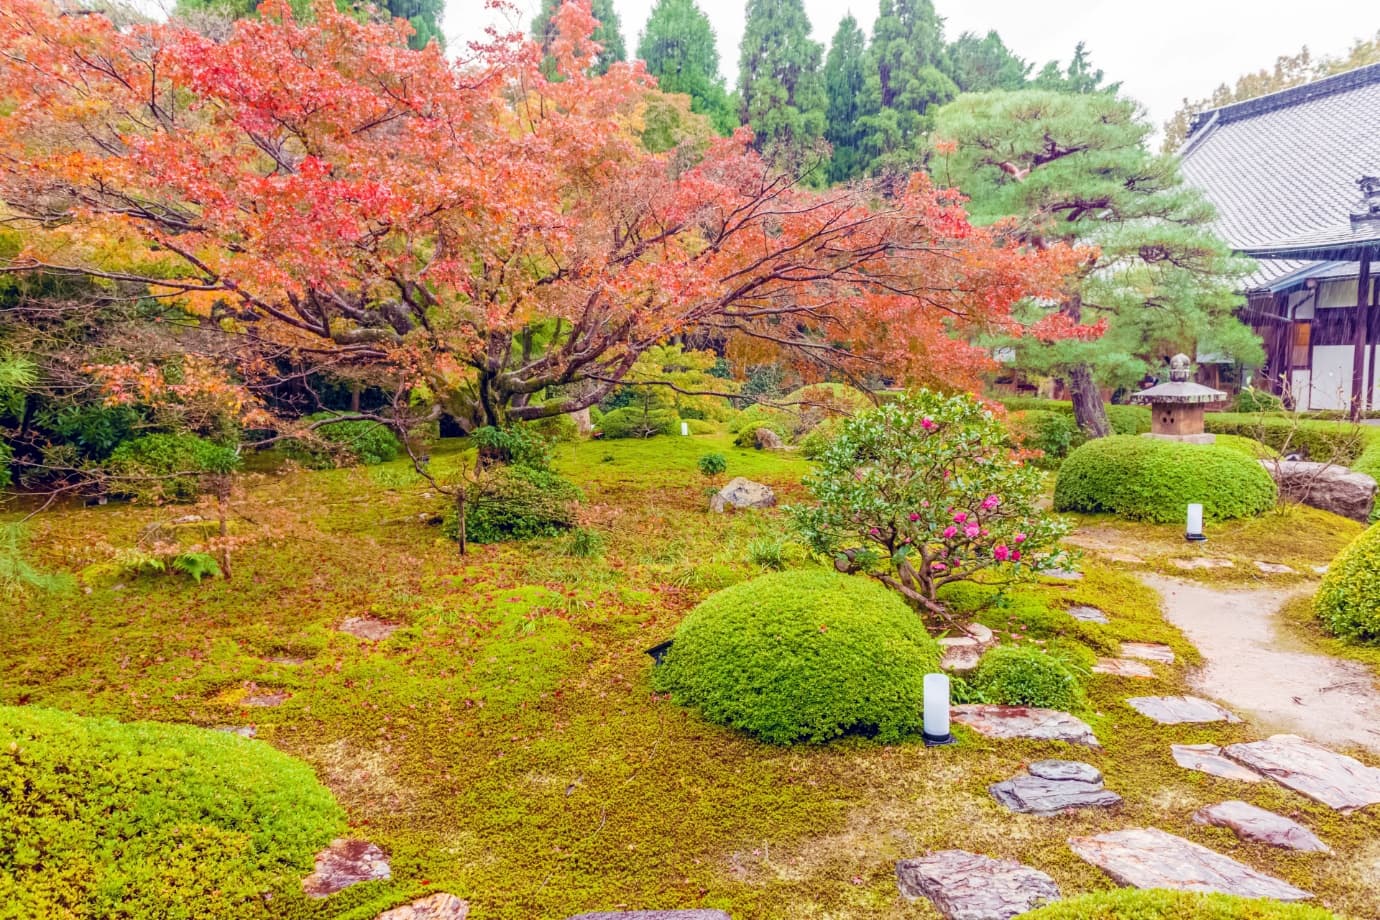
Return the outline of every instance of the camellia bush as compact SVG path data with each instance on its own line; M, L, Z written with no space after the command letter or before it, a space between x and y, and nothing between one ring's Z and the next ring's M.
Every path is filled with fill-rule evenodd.
M940 612L936 591L945 584L971 579L983 572L1019 577L1065 564L1057 545L1069 524L1036 509L1041 490L1041 473L1013 456L1004 429L992 412L971 396L917 390L845 421L838 437L824 450L804 483L817 504L788 509L795 526L812 551L832 557L839 571L869 573L919 607Z

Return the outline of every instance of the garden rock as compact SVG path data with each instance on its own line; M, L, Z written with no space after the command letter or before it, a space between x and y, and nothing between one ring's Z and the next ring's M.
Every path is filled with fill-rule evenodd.
M1125 642L1121 646L1121 655L1125 657L1167 664L1172 664L1176 661L1174 651L1164 644Z
M1330 848L1306 827L1288 818L1242 801L1233 800L1201 808L1193 816L1196 823L1230 828L1238 837L1289 850L1313 852L1331 852Z
M1377 481L1369 475L1336 465L1298 460L1261 460L1262 464L1276 481L1282 497L1362 522L1368 521L1375 502Z
M1335 752L1295 735L1275 735L1266 740L1232 745L1225 748L1224 755L1311 799L1343 813L1380 803L1380 769L1368 767L1353 758Z
M1180 569L1187 570L1205 569L1234 568L1233 560L1209 557L1197 557L1189 559L1178 558L1171 560L1172 564Z
M1113 658L1099 658L1091 670L1095 673L1134 678L1154 678L1155 674L1149 666L1141 661L1131 659Z
M948 850L898 862L896 868L898 888L903 896L912 899L927 898L946 920L1007 920L1043 904L1060 899L1060 893L1052 878L1044 873L1010 860L1002 860L959 850Z
M384 912L378 915L376 920L467 920L469 910L468 903L449 893L437 893Z
M1283 564L1257 560L1254 563L1255 567L1263 574L1295 574L1295 570L1290 566Z
M251 726L219 726L215 730L249 739L256 738L256 729Z
M1184 695L1165 697L1136 697L1127 699L1126 703L1143 715L1160 724L1206 723L1222 721L1236 724L1243 720L1214 702L1197 697Z
M785 450L785 445L781 438L773 429L764 428L757 428L754 433L754 441L757 448L761 450Z
M323 898L357 883L391 879L391 869L387 858L377 845L363 840L342 838L332 842L329 847L315 855L315 870L303 880L304 891L309 897Z
M951 637L937 640L942 652L940 665L942 669L957 672L973 671L979 663L984 647L975 639L968 637Z
M1028 774L990 785L989 791L998 802L1012 811L1040 815L1051 815L1073 809L1095 807L1107 808L1120 804L1122 800L1119 795L1104 788L1100 771L1091 765L1075 761L1045 760L1029 765Z
M1119 884L1142 889L1163 889L1220 893L1249 898L1271 898L1282 901L1299 901L1311 898L1311 894L1200 845L1155 828L1137 828L1087 837L1072 838L1067 842L1076 855L1105 872Z
M713 909L691 909L689 910L642 910L584 913L570 917L568 920L731 920L730 915L722 911Z
M1172 755L1176 763L1181 767L1222 778L1254 783L1261 782L1264 778L1261 774L1226 757L1221 747L1209 744L1176 745L1171 746Z
M389 622L370 617L351 616L344 619L337 630L367 641L380 641L386 639L399 628L399 624Z
M964 629L968 636L972 638L981 644L985 645L992 644L995 640L995 636L992 630L983 624L974 622L967 625Z
M1064 581L1080 581L1085 577L1082 572L1058 568L1052 568L1039 573L1044 576L1052 579Z
M1101 610L1095 607L1084 605L1077 605L1068 609L1067 612L1070 616L1081 621L1103 624L1108 624L1110 621L1107 615Z
M730 506L736 509L758 509L775 507L777 503L776 496L770 487L741 477L736 477L711 498L710 511L721 514Z
M1077 717L1061 711L1029 707L980 704L964 704L951 708L951 719L985 736L997 738L1023 738L1037 740L1055 740L1095 747L1100 746L1090 727Z

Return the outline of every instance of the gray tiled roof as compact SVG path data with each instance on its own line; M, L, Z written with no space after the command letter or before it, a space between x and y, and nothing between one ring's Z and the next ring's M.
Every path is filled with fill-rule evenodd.
M1186 181L1202 190L1218 210L1217 231L1236 248L1262 250L1286 241L1343 232L1360 195L1355 181L1363 175L1380 175L1380 67L1379 63L1256 99L1201 113L1181 154ZM1308 265L1304 260L1262 262L1249 287L1258 288Z

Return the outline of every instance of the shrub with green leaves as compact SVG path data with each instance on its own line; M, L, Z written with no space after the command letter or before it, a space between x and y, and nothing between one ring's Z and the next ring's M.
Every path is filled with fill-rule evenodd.
M1054 510L1113 514L1127 519L1161 523L1182 522L1189 503L1202 503L1207 520L1229 520L1257 515L1275 506L1278 490L1270 474L1254 458L1231 448L1132 436L1116 436L1089 441L1072 452L1060 468L1054 492Z
M573 483L549 471L525 466L497 466L483 475L477 487L472 487L466 503L466 537L468 542L483 544L556 536L576 526L576 504L583 496ZM443 520L443 533L452 539L458 539L458 517L452 508Z
M715 452L701 456L697 462L697 466L702 475L711 479L724 473L727 468L727 461L723 454Z
M11 448L6 444L0 443L0 489L4 489L9 487L12 481L10 466L13 455Z
M918 617L896 596L870 579L813 568L768 574L714 593L688 614L676 631L672 648L652 676L656 690L670 693L677 703L698 708L708 721L740 729L770 743L823 742L847 733L859 733L889 743L921 729L924 674L938 669L939 649Z
M307 416L303 421L309 424L322 423L310 432L315 441L295 438L288 440L286 449L289 456L314 469L327 469L342 465L376 465L396 459L402 452L402 446L394 432L385 425L371 420L329 421L337 417L337 413L323 412Z
M971 681L987 702L1001 705L1032 706L1065 710L1078 708L1084 702L1084 691L1079 675L1071 664L1033 645L1004 645L987 651Z
M1014 578L1063 564L1057 544L1070 526L1038 508L1044 486L1038 470L1012 458L1005 429L992 412L969 395L946 395L920 390L846 420L838 437L828 445L803 483L817 504L786 509L797 530L811 550L850 570L884 576L904 595L919 606L935 606L939 587L992 571Z
M1084 440L1072 414L1045 410L1025 410L1010 413L1007 422L1013 445L1024 450L1038 451L1043 455L1033 461L1036 465L1046 468L1056 468L1072 448Z
M1235 399L1234 410L1241 413L1262 412L1278 412L1284 408L1282 399L1276 395L1250 387L1245 387L1238 392Z
M800 438L797 445L801 455L808 459L816 459L822 455L829 445L839 434L842 430L844 420L840 418L828 418L821 422Z
M1120 435L1144 434L1150 432L1152 428L1152 416L1151 411L1148 407L1137 405L1112 404L1105 407L1109 423L1114 433Z
M114 920L159 917L192 917L219 920L279 917L294 904L305 906L300 879L313 868L313 854L345 828L344 814L310 768L266 744L228 733L178 725L118 722L29 707L0 707L0 894L7 917L99 917Z
M195 500L200 490L200 480L203 475L226 473L238 467L239 459L236 450L191 434L160 433L147 435L120 444L110 455L104 467L111 475L110 491L115 494L126 495L145 502L182 502Z
M1280 456L1277 451L1265 444L1252 438L1238 435L1223 435L1215 435L1214 445L1221 448L1237 451L1257 460L1266 459L1276 459Z
M470 436L470 441L486 461L527 467L538 470L548 470L550 463L551 442L536 428L526 425L511 425L502 427L486 426L475 429Z
M1353 541L1329 566L1314 601L1316 614L1324 627L1332 634L1350 641L1366 644L1380 644L1380 524L1372 526Z
M1113 891L1092 893L1054 902L1021 915L1022 920L1318 920L1341 920L1338 916L1323 908L1254 898L1249 899L1215 893L1204 893L1154 889L1121 889Z
M637 438L648 438L660 435L670 435L678 432L680 420L676 412L671 409L657 409L645 410L638 406L628 406L605 413L598 423L598 428L604 437L610 439Z

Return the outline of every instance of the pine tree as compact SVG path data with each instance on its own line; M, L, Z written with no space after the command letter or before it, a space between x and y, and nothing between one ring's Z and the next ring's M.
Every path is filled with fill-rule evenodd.
M919 162L919 144L924 133L929 128L929 111L951 101L959 90L946 72L948 66L942 23L930 0L881 0L868 57L863 148L870 158L869 171L909 173Z
M982 37L970 32L965 32L949 46L948 52L953 80L961 92L984 92L994 90L1017 90L1026 87L1033 65L1016 55L1006 47L999 34L993 29Z
M664 92L690 95L692 111L708 117L720 133L726 134L739 125L738 116L720 75L716 36L708 18L693 0L657 0L638 45L637 53Z
M1136 104L1107 92L1078 93L1030 90L964 95L937 113L934 135L940 155L934 171L970 195L970 210L980 221L1012 216L1022 220L1026 242L1038 246L1061 242L1088 244L1090 256L1070 281L1058 312L1073 323L1107 322L1106 335L1088 340L1068 339L1043 345L1024 339L1014 342L1021 368L1067 379L1079 425L1089 437L1105 436L1110 431L1098 386L1129 386L1176 352L1216 352L1250 364L1263 359L1257 337L1235 317L1244 265L1209 228L1215 212L1200 194L1183 183L1175 157L1151 154L1144 145L1152 129L1138 117ZM1043 307L1031 305L1031 321Z
M626 48L621 31L621 22L611 0L591 0L591 11L599 23L592 36L593 40L603 46L593 71L601 74L606 72L613 62L627 60ZM532 24L532 35L546 51L557 36L554 18L563 0L543 0L542 7Z
M746 25L741 47L739 82L740 120L754 128L758 148L783 168L792 171L813 170L812 174L822 181L824 173L818 169L819 147L824 133L827 101L820 72L823 47L810 38L810 24L801 0L748 0Z
M861 148L864 132L861 120L864 113L863 98L866 81L866 39L855 18L850 14L842 19L832 41L824 67L823 76L828 103L826 137L833 149L828 175L832 182L846 181L859 175L865 165Z

